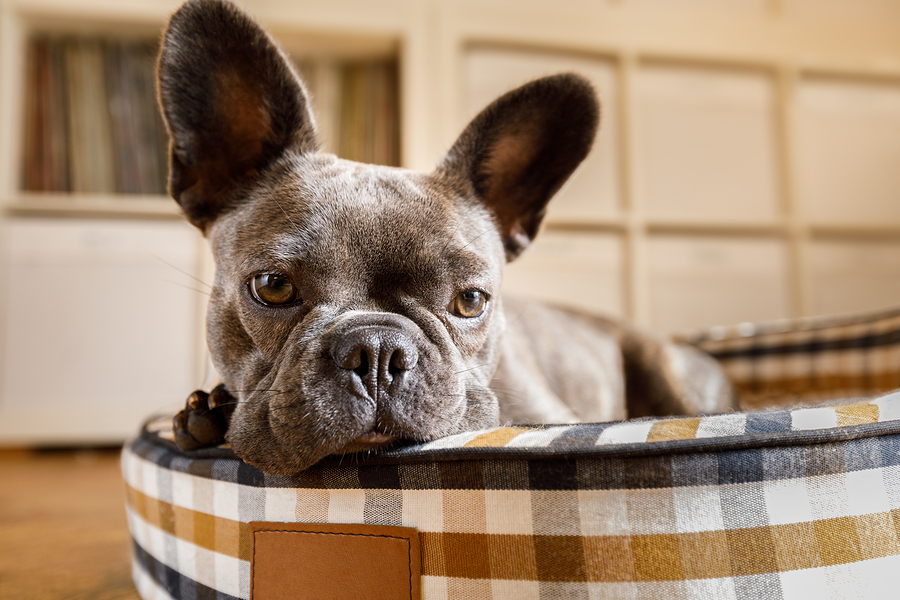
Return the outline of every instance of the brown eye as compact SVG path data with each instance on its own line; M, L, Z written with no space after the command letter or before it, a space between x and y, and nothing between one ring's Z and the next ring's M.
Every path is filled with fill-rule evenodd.
M478 290L467 290L457 294L451 304L451 312L458 316L466 318L472 318L480 316L484 311L488 301L485 293Z
M255 276L249 283L251 293L256 300L267 306L280 306L294 303L297 299L297 295L296 288L287 276L281 273L264 273Z

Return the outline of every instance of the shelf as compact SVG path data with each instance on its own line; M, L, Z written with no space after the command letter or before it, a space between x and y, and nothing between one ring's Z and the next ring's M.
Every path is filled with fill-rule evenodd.
M155 195L104 195L82 194L46 194L22 192L21 194L5 202L3 206L5 214L16 216L105 217L156 218L177 219L182 218L177 204L169 196Z
M575 217L568 215L555 215L551 212L545 219L547 229L562 231L607 231L624 232L627 228L627 218L623 215L614 215Z
M762 220L758 221L743 220L739 221L717 220L695 220L661 217L649 217L646 221L646 226L649 233L658 234L667 234L734 235L738 236L753 235L767 236L784 235L789 231L786 222Z
M891 239L900 239L900 224L892 223L856 223L813 223L808 226L813 237L828 238L868 238Z

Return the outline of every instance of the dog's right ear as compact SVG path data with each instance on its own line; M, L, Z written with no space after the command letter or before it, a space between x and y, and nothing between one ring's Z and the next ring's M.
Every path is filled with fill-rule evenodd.
M235 202L235 190L256 180L261 172L289 148L301 153L317 151L315 124L303 84L273 40L251 17L226 0L189 0L172 17L164 37L158 68L159 99L170 138L169 192L179 204L190 222L205 231L212 222Z
M537 79L503 95L479 113L468 125L438 167L439 172L467 181L478 200L493 213L505 247L507 260L513 260L529 245L537 233L549 201L590 151L599 123L600 107L593 87L584 77L569 73Z

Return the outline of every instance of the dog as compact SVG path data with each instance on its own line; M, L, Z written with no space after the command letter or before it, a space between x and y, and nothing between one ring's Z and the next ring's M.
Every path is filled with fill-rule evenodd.
M159 98L170 139L169 191L188 220L206 235L216 262L207 320L208 347L222 383L210 393L195 391L175 420L176 440L185 450L227 441L240 458L268 473L290 475L310 467L327 455L381 449L403 441L421 442L504 423L595 422L647 415L715 413L734 407L733 390L713 360L697 350L643 334L612 320L499 295L504 265L522 254L537 234L549 201L589 152L599 125L600 107L591 84L575 73L537 79L498 98L473 119L432 173L355 163L318 151L315 121L304 84L275 42L250 16L225 0L190 0L173 15L164 36L158 67Z

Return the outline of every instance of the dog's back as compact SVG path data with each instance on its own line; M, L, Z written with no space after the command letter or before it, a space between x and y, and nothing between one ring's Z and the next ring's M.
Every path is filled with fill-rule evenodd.
M549 422L597 422L651 415L716 413L735 407L736 396L730 384L714 360L697 349L640 332L618 321L524 299L503 297L507 321L498 366L490 385L499 399L501 421L520 423Z

